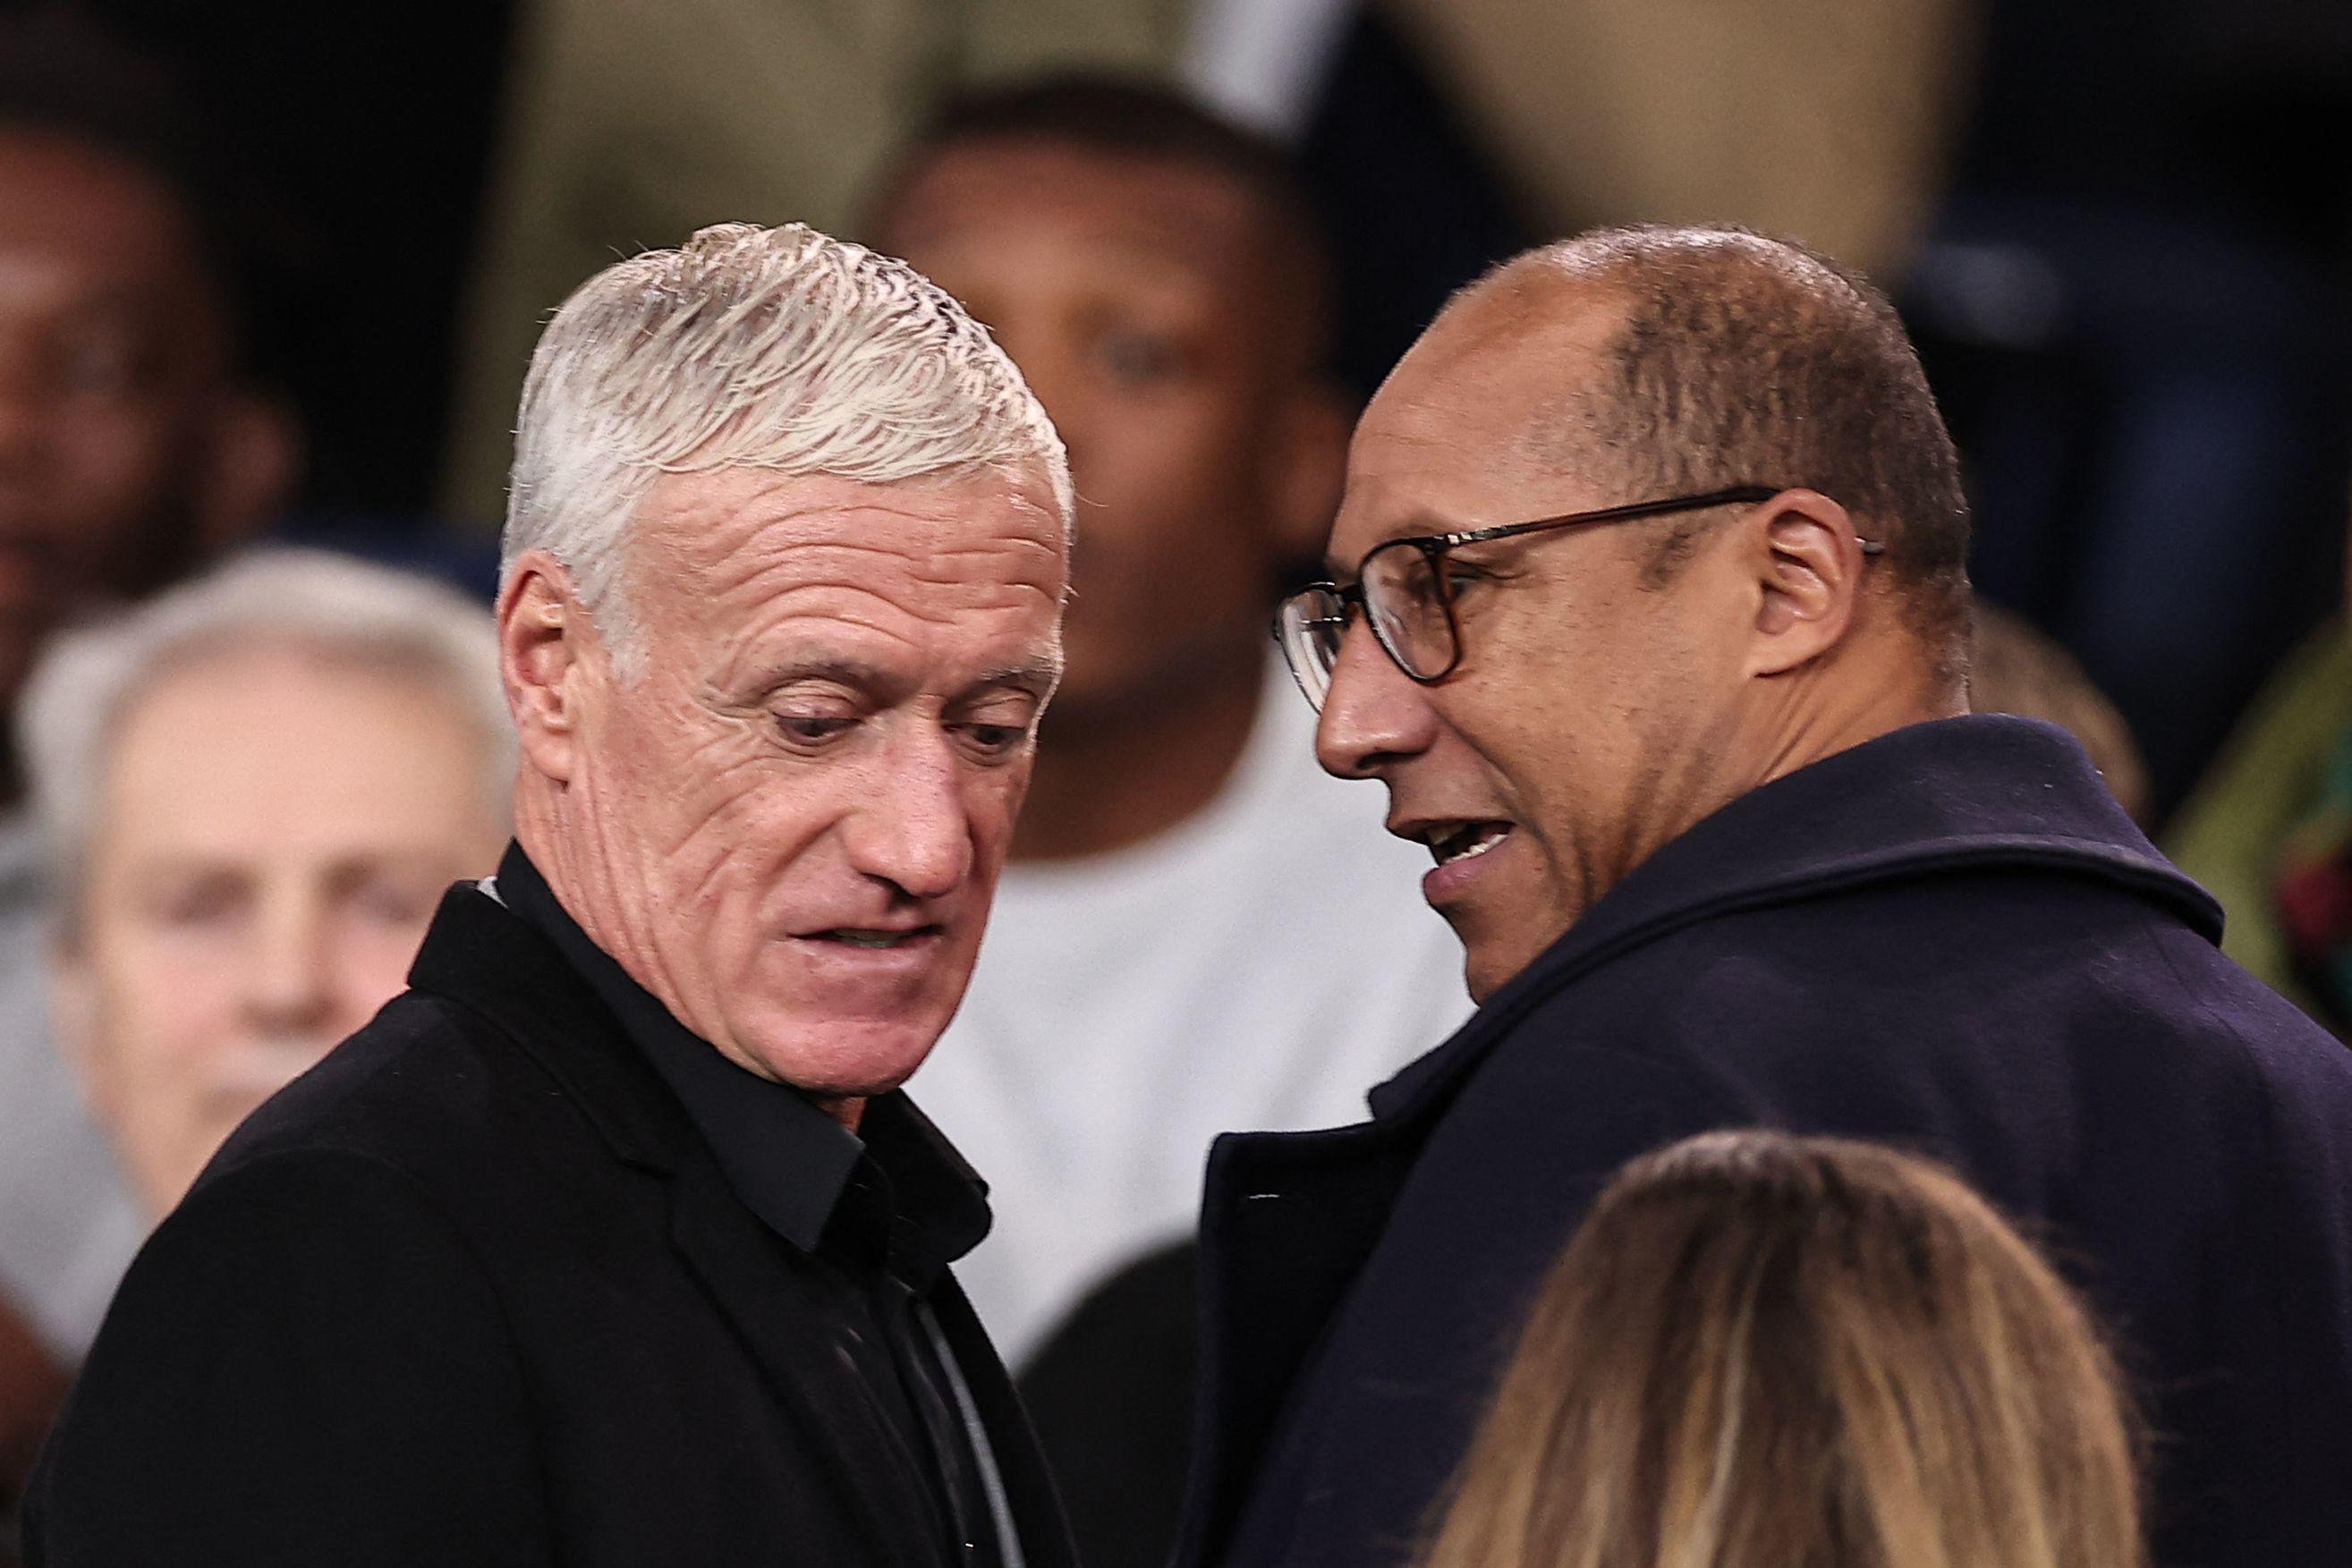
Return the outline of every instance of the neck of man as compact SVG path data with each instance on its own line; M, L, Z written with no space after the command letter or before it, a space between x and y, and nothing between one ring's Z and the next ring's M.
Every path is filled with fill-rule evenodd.
M1037 760L1010 853L1015 862L1047 862L1105 854L1147 841L1176 828L1207 807L1222 791L1249 745L1265 687L1265 661L1254 640L1118 695L1066 705L1057 698L1041 727Z
M1802 673L1796 678L1818 682L1817 689L1787 705L1765 751L1759 786L1909 725L1958 716L1969 711L1963 685L1925 666L1917 648L1907 645L1855 648L1837 667Z
M562 908L593 945L619 966L631 980L658 1001L686 1029L740 1068L772 1082L781 1082L774 1071L687 1014L676 998L676 988L666 982L651 942L633 936L617 914L619 905L612 896L615 876L575 822L566 822L562 793L526 771L514 802L514 837ZM854 1134L860 1124L866 1099L821 1096L803 1091L813 1103Z

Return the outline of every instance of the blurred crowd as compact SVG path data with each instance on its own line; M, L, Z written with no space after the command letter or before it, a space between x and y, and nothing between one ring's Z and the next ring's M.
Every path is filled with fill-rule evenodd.
M805 221L912 262L991 328L1066 439L1079 506L1067 660L971 990L912 1092L990 1183L993 1231L957 1271L1023 1389L1094 1568L1165 1559L1192 1430L1192 1231L1208 1144L1223 1130L1329 1126L1472 1014L1458 943L1416 894L1423 849L1381 836L1380 793L1328 778L1266 626L1276 601L1323 554L1360 403L1452 292L1523 246L1603 222L1716 220L1798 238L1869 273L1901 308L1959 446L1976 524L1974 706L2054 721L2081 740L2123 807L2228 909L2227 952L2336 1033L2352 1036L2352 644L2342 623L2352 443L2352 26L2337 0L488 0L385 8L93 0L0 16L0 1517L138 1245L242 1117L391 998L445 888L497 866L514 758L488 608L518 388L547 314L600 266L719 220ZM1974 1519L1932 1563L2136 1563L2133 1397L2069 1285L1949 1174L1874 1148L1759 1135L1686 1144L1627 1169L1549 1278L1427 1556L1444 1568L1522 1564L1532 1539L1608 1536L1607 1498L1674 1489L1672 1459L1731 1421L1688 1346L1738 1359L1801 1339L1817 1397L1746 1412L1759 1453L1872 1452L1853 1433L1936 1410L1977 1469L1974 1490L1859 1465L1849 1500L1889 1536ZM1892 1307L1872 1271L1905 1249L1931 1252L1954 1309ZM1684 1539L1552 1562L1711 1561ZM1753 1562L1831 1562L1790 1519ZM1546 1457L1594 1410L1580 1491ZM1775 1475L1759 1469L1706 1507L1769 1512Z

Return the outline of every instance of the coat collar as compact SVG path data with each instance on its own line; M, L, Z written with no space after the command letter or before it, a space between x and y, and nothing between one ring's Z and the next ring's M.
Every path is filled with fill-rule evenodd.
M446 894L408 976L412 988L445 998L494 1022L566 1092L617 1159L640 1167L666 1172L675 1169L680 1142L690 1131L681 1108L608 1009L600 1003L551 943L476 883L465 882Z
M1371 1092L1372 1111L1383 1122L1431 1106L1527 1014L1579 977L1629 950L1712 915L1955 867L2021 866L2074 873L2153 904L2218 944L2223 925L2220 904L2162 856L2116 802L2077 743L2056 726L2003 716L1974 715L1908 726L1803 768L1735 800L1657 852L1489 1000L1452 1039Z

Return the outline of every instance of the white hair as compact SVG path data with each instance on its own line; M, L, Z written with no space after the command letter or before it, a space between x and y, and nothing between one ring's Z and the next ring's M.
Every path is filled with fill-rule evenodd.
M1009 358L948 294L906 264L796 225L767 229L740 223L701 229L678 249L646 253L607 267L572 294L540 337L522 392L502 545L502 576L526 550L544 549L563 564L625 675L635 660L622 559L632 514L657 475L744 467L883 484L988 465L1042 465L1067 537L1073 507L1065 450L1046 414Z
M107 620L63 632L49 644L29 679L16 718L19 755L26 760L36 816L59 889L72 894L91 841L113 738L133 706L160 679L194 661L255 647L289 645L373 672L414 677L436 686L479 737L488 820L503 823L508 819L515 767L515 741L499 677L495 624L487 611L455 590L410 573L317 550L278 549L257 551Z

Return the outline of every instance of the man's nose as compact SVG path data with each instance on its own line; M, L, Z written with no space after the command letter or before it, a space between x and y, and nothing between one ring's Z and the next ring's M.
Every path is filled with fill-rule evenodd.
M1317 732L1317 757L1327 772L1345 779L1376 777L1386 763L1424 751L1434 735L1435 716L1424 688L1406 676L1381 650L1369 627L1359 618L1345 634L1331 675Z
M248 956L245 988L247 1010L257 1028L270 1032L296 1032L319 1030L329 1023L335 1001L333 943L326 902L309 893L289 893L266 901Z
M973 853L970 819L963 795L961 771L945 736L934 735L895 747L879 774L866 788L866 799L850 814L845 833L850 862L857 872L888 883L908 897L919 900L943 897L960 886L971 872Z

